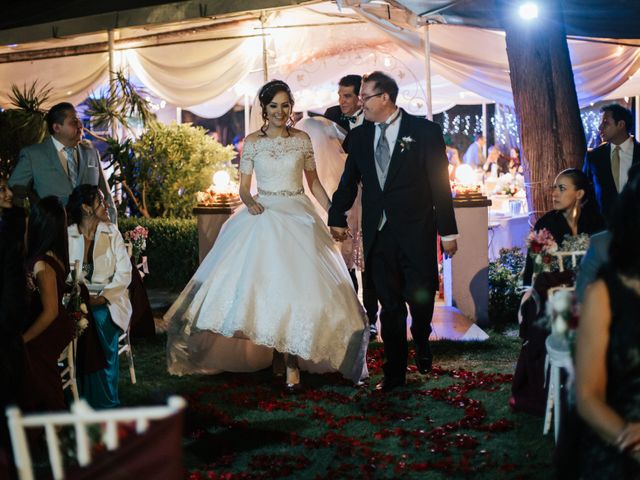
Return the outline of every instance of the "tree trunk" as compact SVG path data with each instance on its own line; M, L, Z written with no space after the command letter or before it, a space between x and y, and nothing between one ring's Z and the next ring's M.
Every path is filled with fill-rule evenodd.
M586 149L586 143L579 108L560 3L558 0L550 0L537 3L541 5L539 18L527 21L519 18L516 3L508 0L497 0L506 34L506 42L514 104L518 120L527 188L529 207L537 217L551 209L551 189L555 177L563 168L581 167Z

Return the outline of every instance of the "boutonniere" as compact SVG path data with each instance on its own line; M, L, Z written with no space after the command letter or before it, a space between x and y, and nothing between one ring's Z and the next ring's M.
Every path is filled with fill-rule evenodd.
M409 151L411 147L411 145L416 141L410 136L405 136L398 140L397 142L400 146L401 148L401 152L404 152L405 150Z

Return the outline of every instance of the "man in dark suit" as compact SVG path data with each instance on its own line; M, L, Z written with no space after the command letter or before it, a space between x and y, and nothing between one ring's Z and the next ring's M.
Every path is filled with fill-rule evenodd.
M381 322L386 359L383 381L375 388L388 391L405 384L408 350L406 330L407 302L410 308L412 319L411 329L416 350L416 364L421 373L430 372L432 365L432 356L428 342L435 297L438 286L436 237L440 232L444 253L451 257L457 250L457 230L448 177L448 163L441 129L435 123L409 115L395 105L399 87L392 78L381 72L373 72L363 78L360 95L366 119L373 123L356 128L349 134L347 159L344 172L329 211L329 223L333 237L340 242L348 235L345 214L355 199L359 182L362 182L363 236L366 268L370 268L376 291L382 305Z
M591 151L587 152L583 167L583 170L591 180L594 186L596 197L603 215L607 219L614 203L627 181L629 168L640 162L640 145L630 134L632 127L632 113L627 109L617 104L611 104L602 108L602 120L599 128L602 141L606 142Z
M333 106L327 109L324 114L325 117L342 127L347 132L360 125L364 122L364 117L360 103L359 95L362 78L360 75L348 75L340 79L338 91L339 101L339 105Z
M26 147L21 150L18 162L9 180L9 185L14 191L15 197L19 202L28 196L33 200L52 195L58 197L65 205L72 191L77 185L84 184L98 185L107 202L110 217L113 222L117 222L117 213L111 192L102 169L99 154L89 142L82 142L83 127L72 104L64 102L53 106L47 114L46 118L48 130L51 136L45 139L42 143Z

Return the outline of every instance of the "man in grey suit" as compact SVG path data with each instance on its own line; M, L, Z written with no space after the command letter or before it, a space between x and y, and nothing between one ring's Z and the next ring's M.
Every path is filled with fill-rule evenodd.
M117 219L117 213L111 192L102 169L99 154L89 142L82 142L83 127L72 104L64 102L53 106L47 114L46 119L50 137L46 138L42 143L26 147L21 150L18 162L9 180L9 185L14 191L14 198L21 202L26 196L33 200L53 195L59 198L65 206L72 191L77 185L84 184L98 185L106 200L111 220L115 223Z

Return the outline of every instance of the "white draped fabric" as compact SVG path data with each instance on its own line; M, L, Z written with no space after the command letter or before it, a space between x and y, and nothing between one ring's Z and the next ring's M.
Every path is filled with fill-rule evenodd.
M357 5L342 9L328 2L311 6L283 9L269 16L266 31L269 77L283 79L291 85L300 110L321 110L337 102L336 83L340 77L349 73L361 74L376 69L388 71L398 80L401 89L398 103L413 114L426 113L424 49L422 31L408 24L400 27L383 20ZM247 93L253 96L263 82L262 38L256 35L260 33L260 22L249 20L226 26L214 34L222 39L125 50L120 64L142 82L154 94L170 103L208 117L220 116ZM430 30L431 50L433 111L437 113L457 104L493 102L512 105L508 63L503 32L450 25L431 25ZM107 80L108 57L106 53L47 60L0 64L0 105L7 107L11 83L29 85L35 78L55 89L50 104L64 99L77 103ZM571 40L569 44L580 105L585 106L618 90L640 94L638 90L623 88L640 65L640 48Z

